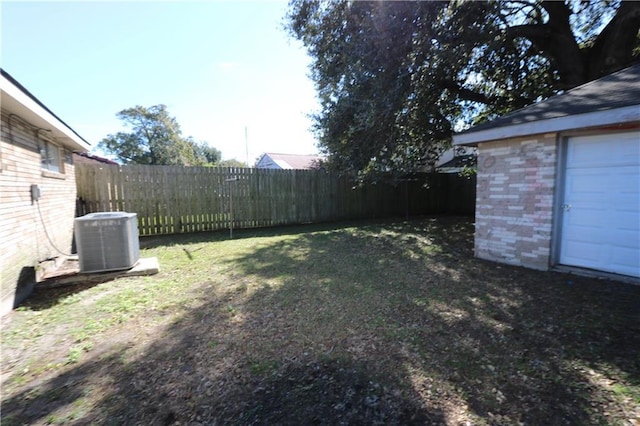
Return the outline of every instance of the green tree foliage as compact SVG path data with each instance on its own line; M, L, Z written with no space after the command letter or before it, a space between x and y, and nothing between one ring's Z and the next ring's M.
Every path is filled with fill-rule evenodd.
M217 165L220 167L228 167L245 168L250 167L244 162L240 161L236 159L227 159L229 160L224 160L220 161Z
M205 142L198 142L200 143L193 142L193 147L195 156L198 162L202 164L211 166L216 165L221 161L222 155L221 151L209 145Z
M359 179L373 177L382 172L402 173L430 166L448 144L453 131L513 110L620 69L638 59L640 16L640 3L613 1L555 1L473 2L469 1L427 2L291 0L286 26L292 35L302 41L312 59L311 72L320 100L322 110L314 116L315 128L322 150L328 155L330 167Z
M221 156L219 151L203 142L196 143L192 138L183 137L178 123L175 118L170 116L165 105L156 105L149 107L138 106L120 111L117 115L131 131L111 134L106 137L99 143L98 147L107 153L115 156L124 164L167 165L184 165L189 166L210 164L218 162Z

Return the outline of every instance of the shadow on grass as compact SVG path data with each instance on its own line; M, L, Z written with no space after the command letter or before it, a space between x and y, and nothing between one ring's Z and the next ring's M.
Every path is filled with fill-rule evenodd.
M252 238L257 238L304 234L308 233L333 230L338 230L351 227L363 226L368 224L377 225L398 223L399 218L390 218L386 219L377 219L331 222L308 224L283 225L266 228L255 228L233 229L233 237L231 239L229 229L224 229L212 231L152 236L140 236L140 248L145 249L149 249L159 247L168 247L188 244L218 242L232 240L240 240ZM412 220L420 220L419 216Z
M114 280L115 278L111 277L103 280L93 278L91 282L72 284L50 288L44 288L40 287L36 284L33 292L21 305L21 309L32 311L41 311L46 310L56 305L61 301L71 296L88 290L94 287Z
M36 284L31 295L20 305L24 310L39 311L49 309L68 297L83 292L96 286L112 281L116 278L110 276L100 280L99 274L94 274L88 282L48 287ZM342 229L357 226L362 226L368 223L379 225L386 223L396 223L395 219L388 219L384 220L349 221L302 225L286 225L269 228L241 229L234 230L233 240L240 240L252 238L264 238L289 235L293 236L308 233ZM160 247L186 246L190 244L223 242L230 240L228 229L216 231L139 237L140 249L150 249ZM194 252L182 247L184 255L192 260L198 249Z
M74 369L3 401L3 415L20 423L44 422L64 405L71 406L82 398L76 389L95 385L99 373L107 385L99 405L89 412L79 413L73 422L108 424L196 422L203 424L455 424L468 420L476 423L587 424L634 418L637 413L624 412L624 398L638 398L640 366L638 362L640 288L619 283L498 265L472 258L471 224L461 219L443 218L397 223L322 228L257 245L254 249L227 261L237 275L226 291L213 296L206 286L198 287L193 304L139 354L128 358L121 354L97 356ZM41 390L63 388L59 394Z
M516 422L550 423L561 421L580 424L606 420L613 378L623 377L636 390L627 392L638 401L637 387L640 383L640 367L637 355L639 339L640 288L620 283L498 265L472 258L469 224L441 218L410 224L359 227L355 233L341 231L307 235L263 248L236 262L246 274L269 280L283 276L289 278L276 291L264 290L253 300L261 307L267 299L272 306L284 305L295 312L298 304L306 314L293 319L300 332L315 337L310 343L342 347L346 356L363 358L383 375L396 375L401 362L415 374L411 386L423 386L422 400L429 400L434 388L432 378L446 384L431 405L437 406L442 399L468 405L478 416ZM359 347L363 340L385 350Z

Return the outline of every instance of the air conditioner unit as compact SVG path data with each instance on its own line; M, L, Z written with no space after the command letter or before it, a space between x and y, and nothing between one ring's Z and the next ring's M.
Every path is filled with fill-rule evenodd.
M117 212L100 212L88 214L74 220L74 232L78 254L80 272L99 272L128 269L134 266L139 259L139 246L137 226L137 213Z

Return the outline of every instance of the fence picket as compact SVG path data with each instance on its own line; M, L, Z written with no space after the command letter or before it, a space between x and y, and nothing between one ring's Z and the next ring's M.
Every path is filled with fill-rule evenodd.
M442 213L471 214L475 205L475 180L452 174L420 174L405 180L356 187L344 177L333 176L321 170L283 170L165 166L75 164L79 214L84 214L101 211L125 211L137 213L139 233L143 235L153 235L225 229L230 227L232 219L234 228L244 228L341 220ZM233 218L230 210L233 198Z

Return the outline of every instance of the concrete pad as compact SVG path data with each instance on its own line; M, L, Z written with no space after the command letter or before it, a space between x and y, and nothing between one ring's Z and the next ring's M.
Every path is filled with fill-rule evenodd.
M37 283L36 289L52 288L72 285L97 283L111 280L122 277L141 276L147 276L159 273L159 263L157 257L151 257L149 258L140 258L133 267L125 270L111 271L92 273L79 273L79 266L75 267L72 265L70 268L66 262L67 267L62 271L57 272L55 271L47 273L43 278L41 282Z
M144 276L157 274L159 271L159 263L157 257L151 257L149 258L140 258L136 264L131 269L123 271L125 276Z

